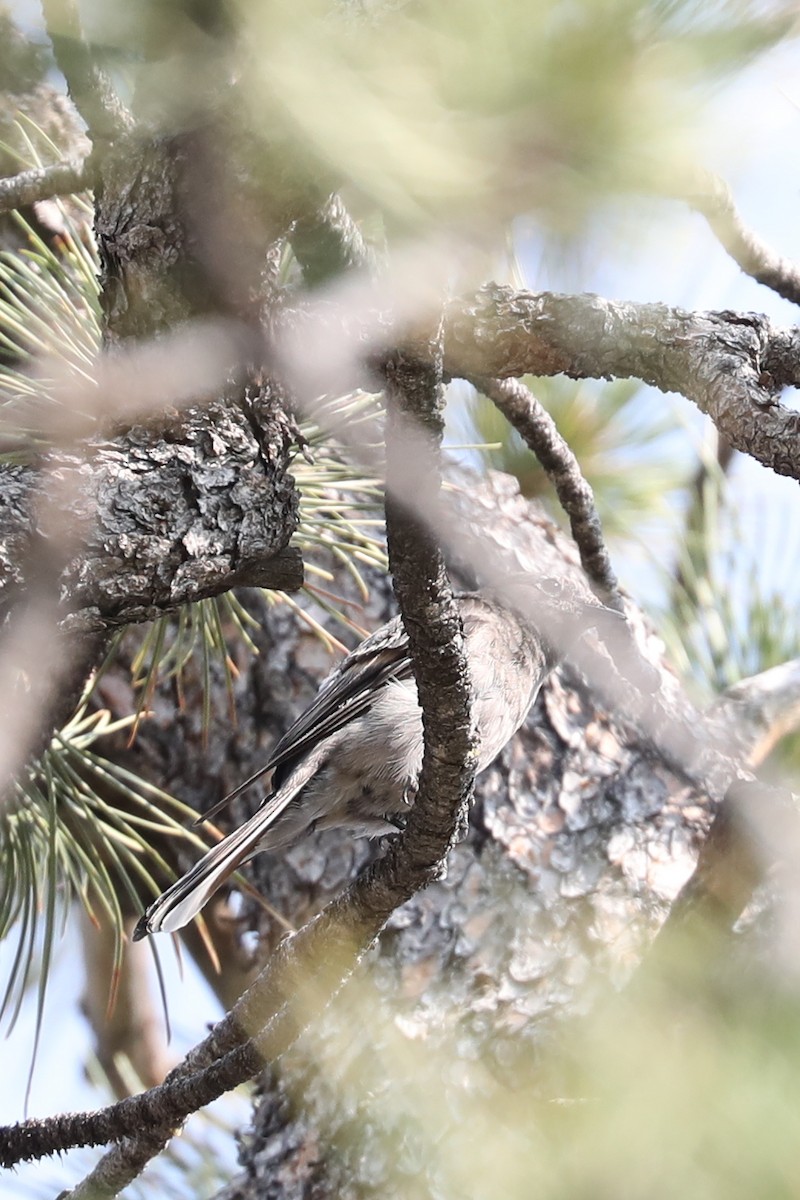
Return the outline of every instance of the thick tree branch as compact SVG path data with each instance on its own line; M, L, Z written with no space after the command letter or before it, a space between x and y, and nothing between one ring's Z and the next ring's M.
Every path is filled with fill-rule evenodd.
M666 392L675 391L690 399L710 418L729 443L780 474L800 479L800 414L779 403L780 388L800 384L800 332L775 328L765 316L727 312L689 312L664 305L609 301L599 296L520 292L489 283L474 294L452 301L445 312L444 367L447 376L462 378L565 374L573 378L637 378ZM375 285L368 310L354 307L351 296L318 298L275 315L270 352L276 353L288 378L301 395L318 395L331 386L343 390L356 386L375 387L374 367L405 332L394 325L389 303L382 309L380 286ZM310 343L321 348L321 356L311 363L305 349ZM412 333L411 345L426 336L421 319Z
M31 468L8 467L0 471L0 605L25 586L25 556L50 490L57 485L68 500L58 506L64 525L86 531L84 541L61 577L61 626L71 631L92 632L150 619L190 601L218 594L238 584L293 589L303 583L300 555L285 546L296 525L297 497L287 471L291 430L278 402L265 398L254 416L247 401L188 410L163 430L140 424L114 440L95 441L83 452L63 452L51 460L44 475ZM71 477L74 487L64 488Z
M800 479L800 450L797 446L800 417L776 402L780 387L800 385L800 338L796 331L774 331L767 319L754 314L690 313L658 304L615 303L592 295L565 296L516 292L490 283L474 297L453 303L445 315L445 368L452 376L489 378L565 374L578 378L637 377L663 390L681 392L709 416L732 448L744 451L779 473ZM691 201L705 216L742 269L796 303L800 298L800 269L773 254L741 224L726 185L710 176L710 185ZM368 253L356 225L335 195L322 212L299 223L290 237L308 278L314 283L348 267L368 265Z
M537 457L556 491L559 500L570 521L571 532L578 548L583 569L606 603L619 605L618 584L605 543L592 489L582 474L579 463L549 414L530 390L518 379L497 379L476 377L470 381L495 404Z
M85 160L77 161L68 160L46 167L27 170L16 175L0 179L0 213L30 205L38 201L79 192L91 186L91 173Z
M445 370L460 377L565 374L574 378L638 378L665 391L679 391L711 418L730 444L781 474L800 479L800 414L778 403L778 388L796 384L800 378L800 338L796 332L775 330L764 316L723 312L688 312L658 304L615 303L593 295L572 296L519 292L489 284L472 297L456 301L448 307L445 329Z
M730 256L745 273L786 299L796 304L800 303L800 266L777 254L752 230L747 227L736 208L731 192L726 182L709 172L698 179L697 184L686 196L686 200L694 209L705 217L713 233Z

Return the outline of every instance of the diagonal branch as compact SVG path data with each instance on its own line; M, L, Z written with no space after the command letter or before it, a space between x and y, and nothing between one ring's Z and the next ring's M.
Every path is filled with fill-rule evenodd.
M789 301L800 305L800 266L776 253L754 231L747 227L736 208L731 191L725 181L710 173L702 173L685 197L690 206L704 216L717 239L743 272Z
M578 461L549 414L530 390L519 379L498 379L475 377L470 381L495 404L537 457L555 489L559 500L570 521L572 534L578 548L583 569L606 603L612 602L619 606L618 584L603 537L602 528L591 487L582 474Z
M70 96L78 112L86 123L88 134L93 143L112 140L119 132L131 126L131 118L115 91L107 74L97 65L83 36L76 0L41 0L47 31L52 43L57 64L66 81Z
M46 167L30 169L13 176L0 179L0 213L30 205L39 201L83 191L91 186L92 177L86 160L66 160Z

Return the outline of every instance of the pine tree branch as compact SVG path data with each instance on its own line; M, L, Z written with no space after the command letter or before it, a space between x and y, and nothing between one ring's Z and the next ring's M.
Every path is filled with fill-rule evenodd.
M753 313L690 312L664 305L609 301L599 296L525 292L490 283L472 295L454 300L445 311L444 371L450 378L544 376L564 374L572 378L636 378L667 392L679 392L707 414L730 444L780 474L800 480L800 414L779 402L780 388L800 384L800 332L775 328L767 318ZM288 380L302 396L313 396L335 388L374 387L374 364L409 331L393 324L390 286L382 295L379 282L359 309L348 292L338 304L335 292L282 311L273 320L271 352L277 353ZM308 345L319 348L315 360L309 362Z
M66 81L71 99L86 124L89 136L93 143L111 140L125 129L131 128L132 120L115 91L107 74L97 65L83 36L77 3L73 0L41 0L48 35L51 40L56 61Z
M92 177L86 160L66 160L46 167L30 169L13 176L0 179L0 213L21 208L39 201L76 193L91 187Z
M448 305L445 328L445 369L449 375L462 377L566 374L573 378L637 378L664 391L678 391L709 416L731 445L779 473L800 480L800 414L781 404L777 397L780 387L796 385L800 379L800 334L774 328L764 316L723 312L688 312L659 304L618 303L592 295L535 294L489 284L473 296Z
M476 377L469 381L494 403L536 456L554 487L560 502L570 521L570 527L579 552L584 571L605 602L620 608L619 587L603 537L602 528L591 487L582 474L579 463L549 414L530 390L519 379L497 379Z
M51 455L45 472L18 466L0 467L0 609L26 589L31 542L38 537L41 546L52 533L40 530L43 511L56 514L62 534L56 545L64 549L64 534L74 540L60 565L58 616L62 630L87 634L153 618L195 600L221 593L236 585L294 589L303 583L300 554L286 545L297 524L297 496L287 471L292 434L278 401L263 398L256 419L242 406L222 401L205 409L190 409L166 426L139 425L116 437Z
M756 232L747 227L737 209L730 188L723 179L710 173L702 173L685 196L687 203L705 218L718 241L743 272L789 301L800 305L800 266L779 255L761 239Z
M112 1200L142 1173L152 1159L164 1149L172 1138L175 1131L172 1125L154 1127L145 1132L141 1132L135 1139L124 1140L115 1145L74 1188L62 1191L55 1200Z

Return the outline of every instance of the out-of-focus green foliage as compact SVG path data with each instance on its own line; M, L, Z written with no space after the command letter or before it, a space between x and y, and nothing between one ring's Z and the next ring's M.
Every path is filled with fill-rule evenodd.
M169 131L181 127L202 111L224 117L246 142L248 164L268 195L277 188L314 195L344 183L406 227L444 219L450 229L465 222L503 221L520 212L538 210L554 229L576 229L602 190L648 186L679 175L689 159L697 117L697 88L783 34L792 18L790 8L761 9L733 2L704 7L692 2L663 4L648 0L507 1L494 5L482 0L332 4L327 0L238 0L226 6L143 5L95 4L88 29L147 118Z
M98 267L91 236L92 206L85 198L73 197L67 202L51 200L51 218L55 227L53 238L48 243L20 213L11 213L19 246L0 249L0 418L2 422L2 461L28 458L47 437L48 418L60 402L52 387L52 367L55 362L62 377L89 381L100 342ZM59 149L40 128L21 115L15 127L15 141L24 147L24 153L0 146L15 158L17 169L39 167L60 157Z
M389 969L383 978L380 961L353 980L331 1021L313 1021L289 1057L283 1077L300 1081L294 1098L300 1111L309 1103L303 1088L312 1079L313 1115L334 1163L339 1152L368 1181L371 1162L384 1187L388 1163L394 1171L390 1194L480 1200L607 1198L611 1200L673 1200L677 1196L750 1200L751 1196L790 1197L796 1195L800 1049L796 981L789 982L775 962L747 971L747 956L729 935L699 922L650 955L624 990L609 989L589 1014L567 1018L556 1034L545 1019L541 1030L503 1028L503 1014L492 1011L486 1025L496 1030L497 1046L487 1037L481 1054L479 1029L456 1010L442 1009L439 1021L415 998L414 967L409 965L407 994ZM319 1012L313 974L292 1000L302 1015ZM796 937L786 929L784 951L796 954Z
M786 547L783 577L776 575L765 589L762 566L750 553L742 555L741 514L733 510L719 511L719 495L706 497L703 526L682 549L679 559L681 581L673 594L673 611L666 615L664 629L674 661L683 675L701 685L706 694L715 694L744 678L800 656L800 629L797 622L797 583L791 576L800 547L796 534ZM698 554L698 541L702 541L702 549Z

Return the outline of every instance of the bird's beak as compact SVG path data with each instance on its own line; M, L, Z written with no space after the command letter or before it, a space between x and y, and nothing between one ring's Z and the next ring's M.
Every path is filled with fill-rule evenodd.
M617 671L642 694L655 694L661 686L661 674L642 655L636 645L632 630L624 613L598 602L586 605L584 614L585 630L594 629L601 643L609 650Z
M619 633L626 623L627 619L625 614L617 609L609 607L598 600L593 602L584 602L585 629L594 628L603 639L607 636L612 638Z

